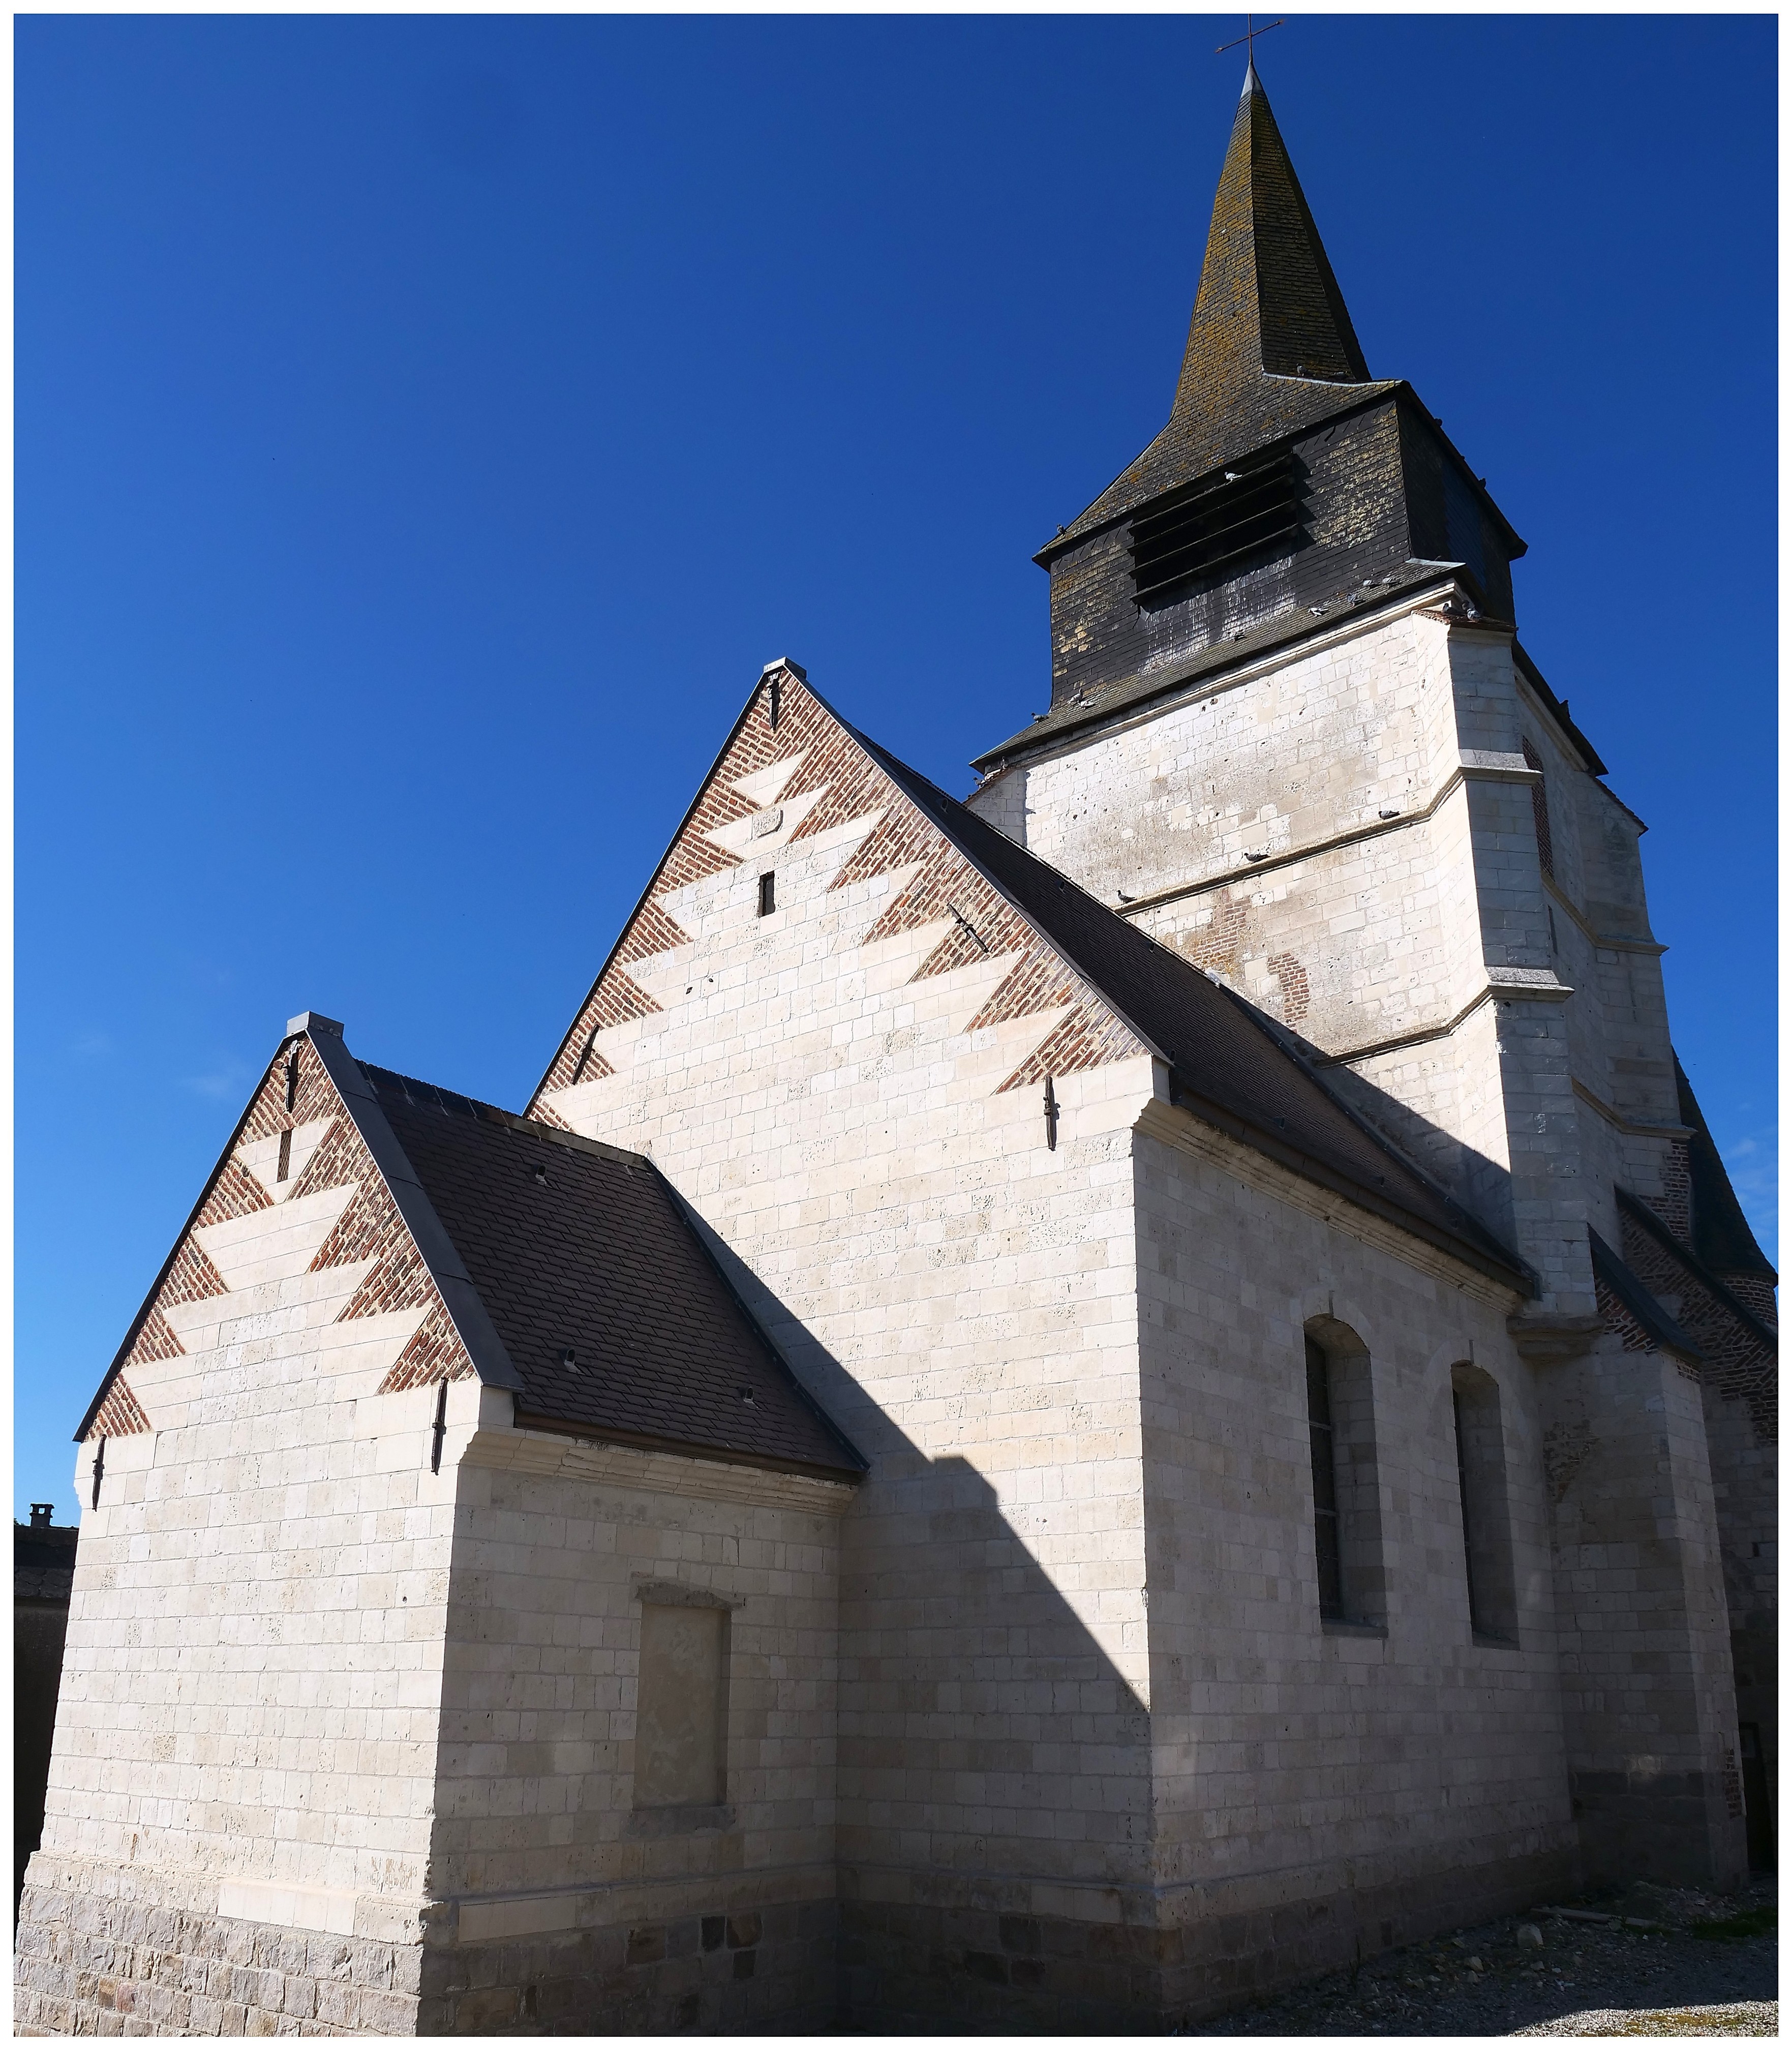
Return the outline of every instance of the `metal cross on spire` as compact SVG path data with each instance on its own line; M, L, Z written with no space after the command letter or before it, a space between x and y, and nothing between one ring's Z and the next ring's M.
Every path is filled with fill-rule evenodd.
M1284 25L1281 18L1266 25L1264 29L1256 29L1253 25L1253 16L1247 13L1247 31L1245 36L1216 48L1215 54L1221 54L1243 44L1247 47L1248 65L1254 65L1254 53L1252 48L1256 36L1268 33L1271 29Z

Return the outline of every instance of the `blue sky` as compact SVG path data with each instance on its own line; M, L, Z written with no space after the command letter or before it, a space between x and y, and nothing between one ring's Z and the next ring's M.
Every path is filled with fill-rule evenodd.
M17 22L18 982L17 1495L72 1513L71 1432L292 1011L343 1017L363 1055L513 1107L524 1101L764 661L789 653L848 715L945 785L1048 700L1046 579L1028 558L1146 443L1166 418L1241 72L1235 18L691 19L33 17ZM1774 1244L1775 25L1770 18L1295 18L1260 46L1260 69L1375 375L1410 377L1532 546L1516 572L1521 635L1638 812L1677 1043L1764 1243Z

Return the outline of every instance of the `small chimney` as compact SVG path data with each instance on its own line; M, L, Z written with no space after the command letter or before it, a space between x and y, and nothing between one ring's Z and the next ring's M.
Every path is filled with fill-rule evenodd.
M45 1530L51 1527L54 1504L45 1502L33 1502L29 1505L30 1527L33 1530Z

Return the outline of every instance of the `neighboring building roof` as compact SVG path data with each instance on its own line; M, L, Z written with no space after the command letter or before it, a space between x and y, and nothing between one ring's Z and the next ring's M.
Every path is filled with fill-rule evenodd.
M1689 1144L1692 1252L1714 1275L1755 1274L1777 1281L1777 1272L1763 1253L1743 1211L1688 1078L1676 1054L1675 1070L1681 1120L1693 1131Z
M1005 898L1169 1066L1182 1100L1197 1115L1315 1183L1340 1193L1478 1269L1528 1292L1531 1280L1521 1259L1424 1174L1333 1090L1283 1030L1263 1013L1033 855L863 735L848 728L887 774Z
M64 1605L69 1602L79 1536L79 1526L33 1526L15 1522L15 1600Z
M671 1187L649 1160L375 1066L360 1064L388 1124L488 1312L521 1385L515 1395L518 1421L590 1430L608 1440L668 1447L764 1466L856 1478L866 1463L804 1390L726 1280Z
M1657 1345L1669 1348L1696 1362L1705 1356L1616 1253L1590 1227L1588 1232L1595 1279L1615 1297L1643 1333Z

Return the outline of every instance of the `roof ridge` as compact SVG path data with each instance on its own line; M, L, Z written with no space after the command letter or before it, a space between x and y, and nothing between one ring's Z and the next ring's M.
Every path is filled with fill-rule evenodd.
M524 1136L538 1138L571 1150L610 1159L623 1164L654 1167L651 1156L586 1136L559 1125L435 1085L372 1063L359 1062L363 1073L385 1076L406 1086L407 1094L413 1086L438 1097L453 1097L478 1112L484 1121L503 1124ZM414 1103L422 1100L411 1096Z

